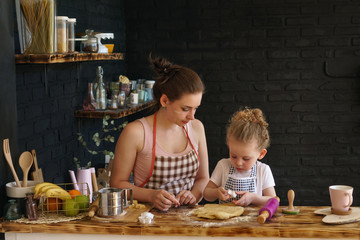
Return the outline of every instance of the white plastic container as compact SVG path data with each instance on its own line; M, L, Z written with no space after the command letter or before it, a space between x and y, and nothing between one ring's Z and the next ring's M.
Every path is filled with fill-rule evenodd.
M68 50L67 26L67 22L69 18L65 16L57 16L56 18L56 22L57 44L57 52L60 53L66 53Z
M76 18L69 18L68 21L67 25L68 39L68 52L74 52L75 50L75 32Z

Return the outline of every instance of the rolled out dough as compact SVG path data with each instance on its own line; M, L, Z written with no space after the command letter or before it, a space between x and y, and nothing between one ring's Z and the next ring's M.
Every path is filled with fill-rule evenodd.
M198 217L212 219L230 219L228 218L239 216L243 214L244 210L244 208L240 206L225 204L206 204L202 207L194 211L193 214L194 215Z

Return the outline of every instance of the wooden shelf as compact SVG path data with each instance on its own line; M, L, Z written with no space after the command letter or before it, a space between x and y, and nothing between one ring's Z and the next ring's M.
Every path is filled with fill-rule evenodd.
M124 60L124 53L68 53L66 54L15 54L15 60L16 64L47 64L58 63L75 62L87 61L110 60Z
M112 110L103 110L89 111L79 110L75 111L75 117L78 118L102 118L106 115L108 115L113 119L117 119L128 116L146 109L148 109L155 105L156 101L151 101L143 103L137 105L131 106L124 109Z

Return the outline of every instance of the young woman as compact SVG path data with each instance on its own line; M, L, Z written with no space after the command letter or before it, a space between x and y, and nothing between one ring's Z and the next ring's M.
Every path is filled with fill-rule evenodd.
M203 124L194 117L195 113L201 102L204 86L198 74L188 68L173 64L164 59L150 57L150 62L158 76L153 87L154 99L157 103L157 110L154 114L135 121L127 125L122 132L117 142L110 183L112 187L123 188L132 188L134 198L141 202L151 202L158 210L166 211L172 206L193 205L199 202L202 198L203 191L209 179L208 170L208 158L205 134ZM130 173L133 172L134 185L129 182Z

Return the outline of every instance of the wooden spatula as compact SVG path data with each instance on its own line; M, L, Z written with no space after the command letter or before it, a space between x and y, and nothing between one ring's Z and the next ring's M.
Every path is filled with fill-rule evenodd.
M35 150L33 150L31 151L33 158L34 162L34 166L35 170L32 172L32 176L33 180L40 183L44 182L43 175L41 168L38 168L38 164Z

